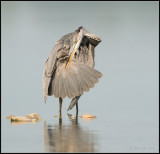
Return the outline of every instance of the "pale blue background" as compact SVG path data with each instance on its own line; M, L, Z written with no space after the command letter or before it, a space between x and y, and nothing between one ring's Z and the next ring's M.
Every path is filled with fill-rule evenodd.
M1 54L2 92L1 106L2 134L2 152L15 152L19 151L26 152L44 152L42 147L43 143L43 133L38 131L35 133L34 129L38 130L42 129L43 121L57 114L59 109L58 99L52 97L48 97L46 105L43 101L42 88L42 76L44 64L56 41L65 34L72 32L80 26L83 26L91 32L101 37L103 41L96 47L95 56L95 68L103 73L103 77L95 87L83 95L79 101L79 116L86 112L97 116L98 118L90 123L80 122L81 126L91 130L93 129L98 137L98 152L158 152L158 95L158 88L159 83L158 78L158 60L159 54L158 45L159 30L158 32L159 22L159 2L154 1L150 2L53 2L27 2L23 1L19 2L6 2L1 2L1 33L2 31L1 40L2 50ZM42 117L42 121L36 125L37 129L32 125L13 127L5 117L9 115L25 115L34 112L39 113ZM63 115L66 119L67 109L70 103L70 99L65 99L63 105ZM26 139L23 135L23 131L27 133L27 129L30 133L30 142L25 143ZM75 108L68 113L75 114ZM16 136L16 132L21 132L21 136ZM17 146L20 141L21 145L21 149ZM28 149L27 143L31 144Z

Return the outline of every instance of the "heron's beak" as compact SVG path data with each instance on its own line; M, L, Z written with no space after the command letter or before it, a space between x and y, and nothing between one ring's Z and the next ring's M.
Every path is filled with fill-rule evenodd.
M71 48L69 52L70 57L69 58L67 65L66 63L66 68L67 68L72 58L79 47L81 42L82 42L82 37L77 41L75 41L75 42Z

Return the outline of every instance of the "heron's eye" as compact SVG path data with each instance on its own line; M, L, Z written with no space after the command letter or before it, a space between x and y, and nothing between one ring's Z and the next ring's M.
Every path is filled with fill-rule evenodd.
M77 41L76 39L74 43L77 43Z

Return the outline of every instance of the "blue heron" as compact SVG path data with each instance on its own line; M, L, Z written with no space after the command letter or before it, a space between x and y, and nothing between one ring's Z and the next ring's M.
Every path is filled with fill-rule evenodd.
M48 97L53 95L57 98L59 98L59 113L61 117L62 102L65 97L72 98L72 100L67 111L72 109L76 104L76 115L78 115L78 101L81 96L84 92L88 92L91 87L92 89L98 81L98 79L102 77L102 73L94 69L95 62L94 57L94 51L96 46L101 42L101 38L91 33L83 27L81 26L73 32L63 36L62 38L57 41L46 61L43 74L43 93L45 103Z

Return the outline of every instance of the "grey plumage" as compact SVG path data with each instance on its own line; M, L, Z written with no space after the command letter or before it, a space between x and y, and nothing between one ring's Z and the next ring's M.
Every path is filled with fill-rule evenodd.
M60 98L64 99L65 97L72 98L72 100L68 110L72 109L77 102L78 104L78 100L83 93L89 91L89 89L94 87L94 86L98 81L98 79L102 77L102 73L101 73L93 68L95 63L94 60L94 50L95 48L101 40L100 38L93 34L92 34L82 27L79 27L75 32L64 35L61 39L56 42L56 44L49 55L45 64L43 75L43 90L44 100L46 103L47 96L52 96L53 94L56 98ZM71 58L73 52L74 56L72 57Z
M84 91L88 91L89 89L94 87L94 84L98 82L98 78L102 77L102 74L96 70L82 63L78 63L77 61L73 60L72 60L68 68L66 69L65 70L66 63L64 62L61 63L63 64L59 64L59 68L58 66L55 72L54 72L52 80L50 81L50 85L48 91L48 95L50 96L54 95L57 98L61 97L63 100L67 95L69 99L70 98L74 98L74 97L82 95ZM54 87L54 91L53 89Z

